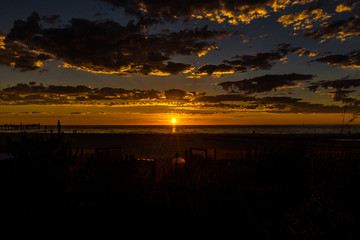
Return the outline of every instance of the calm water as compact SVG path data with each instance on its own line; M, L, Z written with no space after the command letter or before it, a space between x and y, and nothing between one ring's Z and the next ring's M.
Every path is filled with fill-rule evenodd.
M260 134L313 134L336 133L340 133L341 129L341 125L311 125L307 126L297 125L258 126L230 125L192 126L147 126L109 125L67 125L62 127L62 131L66 133L72 133L75 131L78 133L96 133L103 134L107 133L120 134L175 134L179 133L184 134L196 134L200 133L213 134L250 134L254 132ZM352 133L360 133L360 125L352 125L344 130L344 133L348 133L349 130ZM46 126L46 131L50 132L50 130L57 132L57 126ZM41 126L40 132L45 131L45 126ZM13 131L5 131L8 132L15 132ZM38 129L33 131L39 131Z

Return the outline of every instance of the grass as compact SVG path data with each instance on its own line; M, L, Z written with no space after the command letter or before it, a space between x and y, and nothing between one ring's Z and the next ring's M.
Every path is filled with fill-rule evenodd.
M156 177L145 173L151 171L151 165L141 164L132 156L124 156L116 158L106 154L82 154L81 149L74 151L69 143L65 141L62 135L54 135L48 136L23 134L19 141L8 140L8 150L15 158L10 161L3 161L1 168L1 208L0 223L11 237L6 239L22 239L32 235L42 239L93 239L97 238L106 239L124 238L130 235L134 239L150 238L165 239L231 239L235 238L254 239L359 239L360 219L360 188L358 184L360 176L359 147L346 148L346 143L325 142L325 144L313 145L299 136L280 142L264 145L255 141L247 146L237 160L217 161L195 161L190 163L183 169L156 169Z

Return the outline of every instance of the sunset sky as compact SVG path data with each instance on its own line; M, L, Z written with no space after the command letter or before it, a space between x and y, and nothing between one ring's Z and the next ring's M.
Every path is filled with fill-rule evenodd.
M360 0L254 0L250 1L218 0L165 1L159 0L64 0L60 1L30 0L2 1L0 13L0 124L36 123L56 125L58 118L64 124L74 125L89 124L137 125L170 124L175 117L177 124L341 124L345 110L347 120L360 110Z

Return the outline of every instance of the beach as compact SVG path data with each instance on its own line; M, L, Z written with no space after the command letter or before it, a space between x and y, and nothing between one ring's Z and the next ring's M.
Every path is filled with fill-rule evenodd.
M0 152L8 152L9 159L1 160L0 188L2 196L0 203L3 207L0 222L19 240L29 234L36 234L39 239L48 239L49 234L54 239L74 239L83 238L92 239L131 236L135 239L155 237L159 239L229 239L235 236L240 237L251 236L255 239L339 239L346 234L358 236L360 210L359 203L360 189L356 183L360 180L358 157L360 153L359 135L333 135L219 134L37 134L4 134L0 135ZM175 168L169 164L176 153L185 159L185 167Z
M73 149L79 148L86 152L92 152L99 148L117 149L121 149L124 154L132 154L142 158L154 158L158 159L169 158L178 153L183 156L186 150L193 148L199 148L211 150L216 149L218 154L225 153L234 153L230 158L236 158L235 154L238 149L239 151L254 148L268 148L280 145L284 147L294 144L298 144L308 147L323 147L321 148L331 147L335 145L349 148L357 146L357 140L360 139L360 134L354 134L350 135L346 134L204 134L143 134L117 134L77 133L75 134L67 133L62 135L65 141L70 144ZM16 139L20 139L21 133L0 133L0 150L6 150L6 138ZM39 134L46 138L50 138L52 134ZM227 158L217 155L218 159ZM28 133L30 136L35 133Z

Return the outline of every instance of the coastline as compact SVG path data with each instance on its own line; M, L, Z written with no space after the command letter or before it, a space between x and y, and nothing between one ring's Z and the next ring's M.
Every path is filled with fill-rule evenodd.
M166 134L157 133L145 134L135 134L131 133L123 134L99 133L78 133L74 134L67 133L63 134L64 140L70 144L74 148L81 148L90 151L99 148L121 148L124 153L129 154L134 154L143 157L159 158L170 157L177 153L183 154L187 150L191 148L215 149L226 151L243 150L260 147L264 147L271 148L272 146L281 145L284 147L298 144L309 147L315 148L319 147L324 148L338 146L350 148L360 146L360 134L263 134L210 134L204 133L190 134L186 133ZM22 133L0 133L0 152L5 152L7 138L14 140L20 140ZM39 135L45 138L51 138L51 136L57 136L57 134L33 133L26 133L28 136Z

